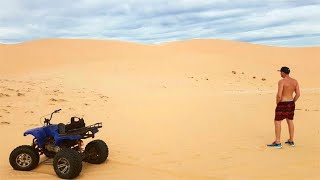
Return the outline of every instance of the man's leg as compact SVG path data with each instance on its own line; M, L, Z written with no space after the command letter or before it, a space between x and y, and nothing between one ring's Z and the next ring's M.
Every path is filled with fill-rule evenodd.
M281 121L274 121L275 125L275 133L276 139L275 141L278 145L280 142L281 128Z
M293 120L286 119L287 121L289 132L290 137L289 141L292 142L293 142L294 138L294 125Z

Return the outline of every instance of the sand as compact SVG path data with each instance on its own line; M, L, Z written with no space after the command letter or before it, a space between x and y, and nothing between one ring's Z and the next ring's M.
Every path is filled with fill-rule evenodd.
M52 166L52 160L41 156L40 164L35 170L28 172L13 171L8 161L9 154L17 146L31 143L32 137L22 135L25 130L40 126L39 117L61 107L62 111L54 116L53 123L68 122L71 116L83 116L87 124L103 121L103 127L96 137L107 142L110 150L108 161L100 165L83 163L84 167L78 179L147 180L153 179L220 180L287 180L319 179L320 157L320 129L320 80L318 80L320 63L320 47L300 48L283 48L220 40L191 40L152 45L145 45L116 41L46 39L11 45L0 44L0 139L1 143L0 164L0 179L57 179ZM276 70L284 65L289 66L292 71L292 76L300 81L301 97L297 103L295 120L296 130L296 147L285 146L281 149L270 149L265 146L274 140L273 120L274 116L276 86L280 76ZM283 121L282 143L288 138L287 122ZM86 143L92 140L87 138Z

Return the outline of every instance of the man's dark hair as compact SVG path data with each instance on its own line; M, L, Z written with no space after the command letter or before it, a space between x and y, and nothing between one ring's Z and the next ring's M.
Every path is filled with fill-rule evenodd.
M282 67L280 70L280 72L282 72L286 74L290 74L290 68L286 67Z

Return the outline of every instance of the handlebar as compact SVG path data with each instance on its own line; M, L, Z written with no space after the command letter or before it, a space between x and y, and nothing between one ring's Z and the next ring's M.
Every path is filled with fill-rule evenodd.
M56 110L51 114L55 113L57 113L62 110L60 109Z
M41 121L41 118L46 116L49 115L50 115L50 118L49 119L45 118L44 123L45 126L48 125L52 124L50 122L54 113L60 113L58 112L62 110L61 109L57 109L59 110L56 110L51 113L41 117L40 119Z

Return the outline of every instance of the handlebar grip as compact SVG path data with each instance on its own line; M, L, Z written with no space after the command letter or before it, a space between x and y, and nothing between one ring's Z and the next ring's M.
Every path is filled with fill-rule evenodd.
M60 109L53 111L56 113L62 110Z

